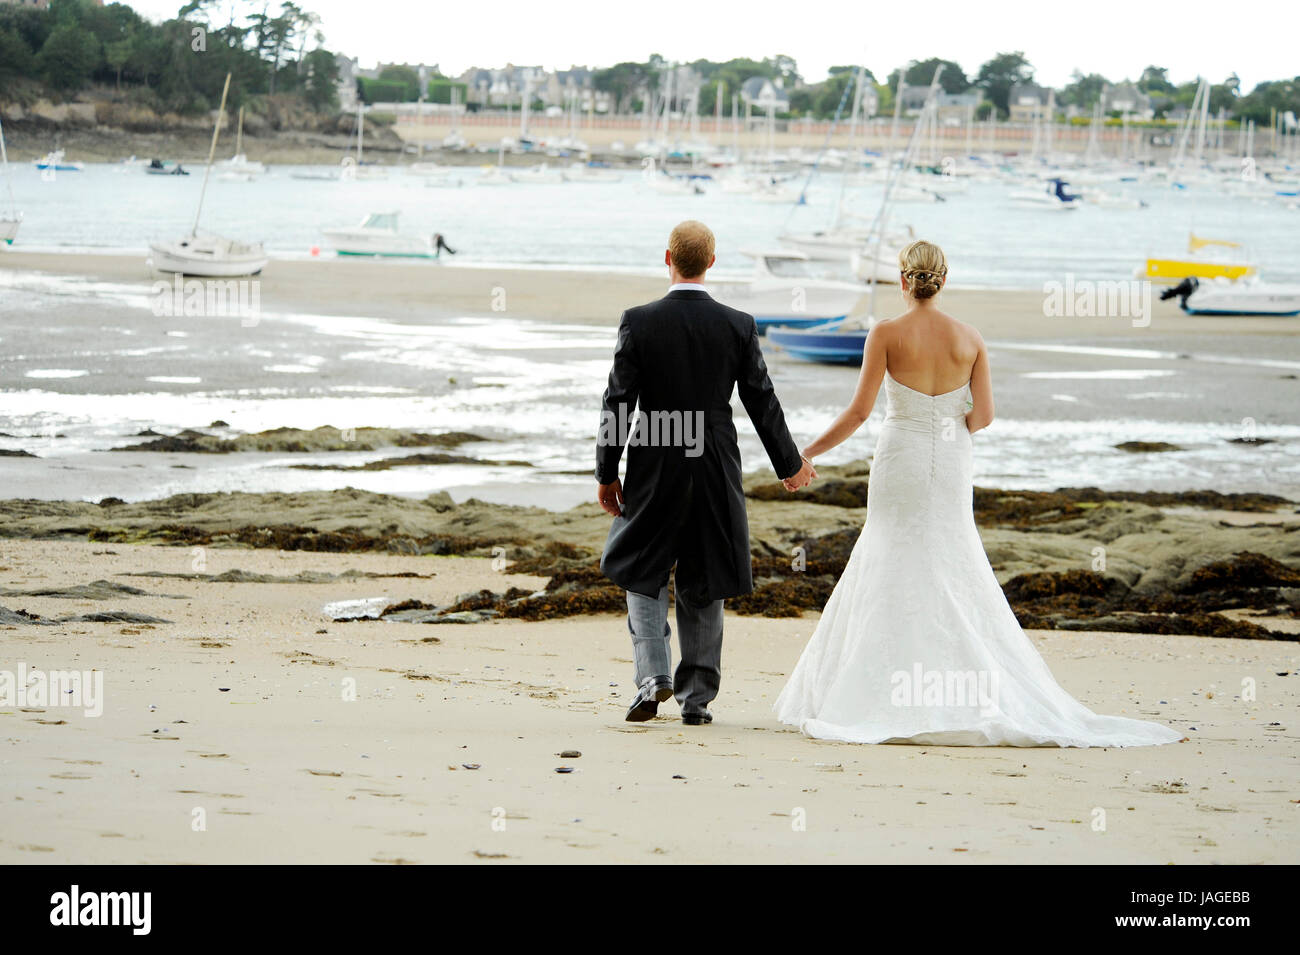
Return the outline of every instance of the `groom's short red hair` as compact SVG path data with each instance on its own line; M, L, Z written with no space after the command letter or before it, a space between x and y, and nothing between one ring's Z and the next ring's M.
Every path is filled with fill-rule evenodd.
M713 262L715 254L715 236L705 224L696 220L687 220L678 224L672 231L669 241L669 252L679 274L684 278L696 278L702 276Z

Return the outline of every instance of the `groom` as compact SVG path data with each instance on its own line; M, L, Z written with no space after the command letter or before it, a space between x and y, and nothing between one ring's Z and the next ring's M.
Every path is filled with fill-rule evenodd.
M622 313L612 368L604 394L597 451L598 502L614 518L601 560L602 571L627 591L628 626L633 638L637 692L625 719L642 722L656 716L658 704L676 695L685 724L711 723L708 706L719 690L724 599L752 592L749 539L740 459L730 402L734 386L778 476L790 491L805 486L817 475L791 438L763 359L754 317L716 302L703 286L706 271L714 264L715 237L704 224L689 219L673 229L665 256L671 284L666 297ZM671 678L671 629L668 624L668 578L675 565L676 614L681 660ZM624 443L629 447L625 487L620 484L618 469Z

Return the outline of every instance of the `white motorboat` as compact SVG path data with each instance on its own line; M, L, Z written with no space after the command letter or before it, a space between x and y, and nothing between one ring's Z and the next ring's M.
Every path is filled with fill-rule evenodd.
M268 262L262 243L245 242L211 234L201 234L199 230L206 188L212 171L222 118L225 114L225 108L231 77L228 72L225 82L212 138L193 228L188 235L167 242L151 243L148 263L156 270L200 277L225 278L259 274Z
M12 187L11 173L5 145L2 122L0 122L0 165L3 169L9 201L9 212L0 213L0 239L6 246L11 244L16 237L23 217L17 208Z
M574 163L568 168L562 171L564 180L571 182L600 183L610 183L622 181L622 174L619 170L606 166L589 163Z
M1069 183L1062 179L1054 178L1046 181L1045 187L1038 190L1017 190L1010 193L1008 199L1015 204L1051 210L1066 211L1078 208L1082 203L1080 196L1068 192Z
M831 273L824 263L817 263L804 253L787 249L743 251L755 261L754 277L746 283L710 282L717 301L753 314L761 335L770 327L810 327L848 315L867 292L866 286L855 282L829 277Z
M170 242L151 243L149 264L158 271L203 277L233 277L255 275L262 271L269 260L261 243L245 243L215 235L192 234Z
M1176 286L1160 293L1162 301L1178 297L1180 306L1186 313L1194 315L1241 316L1292 316L1300 314L1300 286L1269 283L1252 278L1233 281L1225 278L1203 279L1188 277Z
M399 232L397 211L370 214L357 226L348 228L328 229L323 233L329 243L339 255L394 257L411 257L430 258L436 254L432 237L404 234Z

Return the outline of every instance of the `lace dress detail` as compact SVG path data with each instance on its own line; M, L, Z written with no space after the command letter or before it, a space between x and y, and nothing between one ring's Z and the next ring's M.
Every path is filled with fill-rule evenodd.
M870 472L867 520L817 627L774 707L779 719L816 738L866 743L899 742L936 745L1086 746L1134 746L1177 742L1183 735L1158 723L1092 713L1060 687L1017 621L987 560L973 517L972 441L964 419L971 405L969 384L939 396L926 395L896 381L886 372L887 409Z

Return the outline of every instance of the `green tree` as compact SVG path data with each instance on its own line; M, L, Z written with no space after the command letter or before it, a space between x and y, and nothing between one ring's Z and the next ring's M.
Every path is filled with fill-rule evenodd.
M1149 95L1169 95L1174 93L1176 88L1168 79L1168 69L1152 65L1145 68L1136 85L1140 91Z
M123 39L110 42L104 45L104 57L109 67L114 70L116 75L115 82L116 88L120 90L122 69L130 60L134 50L132 39L128 37Z
M63 91L74 91L84 86L101 62L100 44L92 33L71 21L64 21L53 28L38 54L36 65L45 80L51 87Z
M1033 78L1033 69L1021 51L998 54L981 66L975 84L984 89L986 97L997 107L1000 116L1006 117L1009 112L1009 98L1011 89L1014 85L1031 82Z
M309 106L314 110L321 113L337 110L339 104L337 87L339 72L335 55L322 48L317 48L306 54L304 69L305 73L304 96Z
M1281 115L1289 111L1300 116L1300 75L1288 80L1270 81L1261 82L1248 94L1240 98L1237 104L1236 113L1239 118L1253 120L1258 126L1267 127L1272 123L1274 114Z
M935 72L941 64L944 68L940 78L940 87L945 93L953 94L965 92L972 85L961 68L956 62L937 58L931 58L926 60L912 62L906 69L903 75L904 82L911 87L928 87L932 81ZM896 86L896 70L893 79Z
M1086 75L1077 70L1072 75L1071 82L1062 89L1058 98L1062 105L1073 105L1082 110L1091 110L1100 100L1104 90L1110 83L1104 76L1095 73Z
M657 87L658 73L647 64L625 61L608 68L596 71L593 77L593 85L596 90L610 94L614 101L615 112L622 113L630 111L633 99L639 99L643 90L652 90Z

